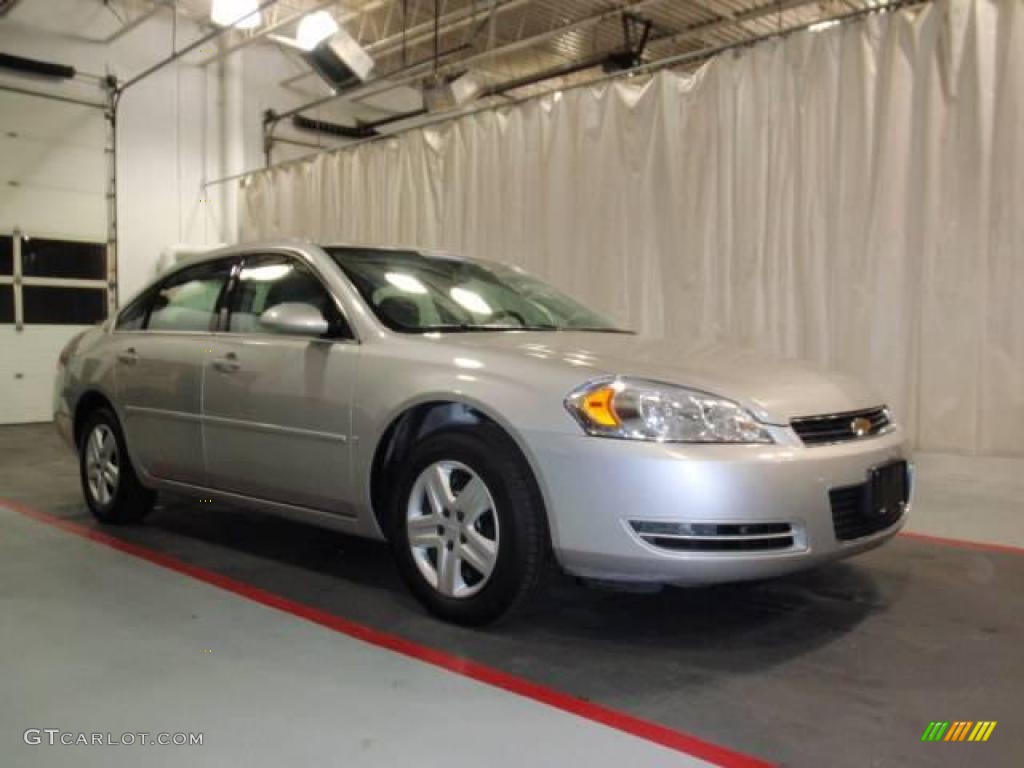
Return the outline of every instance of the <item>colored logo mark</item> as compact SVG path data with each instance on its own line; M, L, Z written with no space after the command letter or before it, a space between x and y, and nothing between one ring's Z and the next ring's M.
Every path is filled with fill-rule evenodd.
M978 742L987 741L991 735L997 723L996 721L934 721L929 723L921 737L921 742L950 741L960 742L965 741Z

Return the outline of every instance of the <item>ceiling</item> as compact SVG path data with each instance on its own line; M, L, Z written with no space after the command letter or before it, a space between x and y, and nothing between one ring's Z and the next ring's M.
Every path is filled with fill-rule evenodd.
M228 47L247 42L273 46L267 34L293 35L297 20L309 10L326 9L375 57L377 77L403 73L410 65L425 64L427 73L436 50L449 71L472 70L492 85L524 80L536 75L563 73L625 48L622 14L626 11L637 20L631 24L638 33L642 24L650 22L649 37L641 58L646 62L740 42L858 10L882 6L891 0L347 0L338 3L319 0L280 0L263 11L263 24L253 31L229 31ZM210 0L177 0L177 9L204 24L209 16ZM144 13L160 0L112 0L111 4L120 7L126 19ZM301 69L284 84L293 87L323 88ZM601 72L597 66L562 75L566 81L585 80ZM534 86L526 85L508 91L513 96L527 95Z
M746 42L776 32L906 0L342 0L258 0L265 5L260 26L252 30L227 30L216 53L208 46L189 55L189 62L208 63L246 48L272 47L290 61L279 85L292 92L288 101L313 104L332 93L295 52L274 43L274 36L294 36L298 21L312 10L327 10L372 56L376 64L370 91L387 91L369 98L351 93L350 107L376 117L409 110L408 104L419 100L419 83L432 74L453 76L469 71L490 90L492 99L521 98L546 89L582 82L603 75L602 60L627 49L624 24L628 25L635 43L646 26L647 40L637 60L647 63L694 53L683 66L697 66L710 49ZM77 38L107 43L154 16L168 13L169 6L208 30L211 0L0 0L0 13L7 11L6 19L57 32L71 24Z

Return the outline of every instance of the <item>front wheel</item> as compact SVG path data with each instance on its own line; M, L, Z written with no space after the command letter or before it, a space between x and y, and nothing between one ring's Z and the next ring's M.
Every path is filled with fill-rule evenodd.
M79 450L81 485L88 505L96 518L105 523L124 523L137 522L146 516L154 505L156 494L140 484L131 464L120 425L114 413L109 408L99 408L88 416L82 434Z
M391 541L402 576L416 597L433 613L455 623L477 626L493 622L523 602L540 580L547 549L544 509L528 466L511 439L495 426L451 429L430 436L414 448L401 476L390 507Z

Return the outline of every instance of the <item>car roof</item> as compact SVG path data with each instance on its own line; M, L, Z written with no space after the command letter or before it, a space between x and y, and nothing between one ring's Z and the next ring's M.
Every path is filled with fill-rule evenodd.
M351 242L315 242L309 239L289 238L252 241L233 245L213 247L207 251L193 254L171 265L161 273L160 278L181 268L218 259L261 250L287 250L316 248L324 250L339 249L359 251L366 253L378 252L384 254L400 252L417 254L425 257L440 258L461 261L478 261L482 263L490 263L486 260L472 258L460 253L437 248L427 248L405 245L386 245Z

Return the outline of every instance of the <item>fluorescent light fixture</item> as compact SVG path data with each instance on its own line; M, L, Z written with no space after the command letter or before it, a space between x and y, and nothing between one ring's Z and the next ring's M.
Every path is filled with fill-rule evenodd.
M391 285L400 290L407 293L420 294L425 294L428 292L426 288L420 280L414 276L406 273L392 272L387 272L384 277Z
M460 287L454 287L449 292L452 299L473 314L482 315L489 315L493 314L493 310L485 300L476 292Z
M258 0L212 0L210 18L213 23L221 27L233 26L239 29L252 29L260 25L261 19Z
M313 50L319 44L339 31L339 26L330 13L324 10L320 10L303 17L299 23L296 34L296 41L302 49L309 51Z
M834 19L819 22L812 24L807 29L812 32L819 32L839 25L841 21Z
M287 264L271 264L262 266L248 267L242 269L239 276L241 280L250 281L267 282L279 280L289 274L293 269L291 265Z

